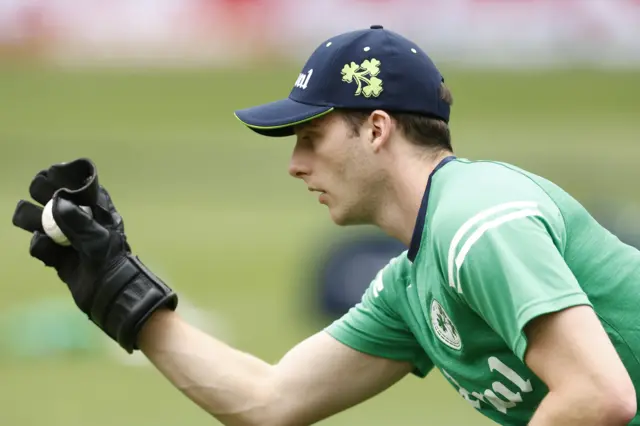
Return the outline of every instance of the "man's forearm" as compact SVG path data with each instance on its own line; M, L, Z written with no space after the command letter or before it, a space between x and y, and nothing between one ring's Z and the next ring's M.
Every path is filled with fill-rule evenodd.
M272 412L273 408L268 402L273 395L273 389L269 389L273 367L260 359L232 348L182 321L175 312L163 311L153 315L145 325L140 335L138 343L141 350L155 366L162 373L180 390L193 401L226 425L274 424L277 420Z
M589 397L584 389L575 389L574 391L556 392L549 392L540 404L528 426L550 426L554 425L573 426L618 426L627 425L633 416L626 407L618 406L615 401L609 400L605 397L595 392Z

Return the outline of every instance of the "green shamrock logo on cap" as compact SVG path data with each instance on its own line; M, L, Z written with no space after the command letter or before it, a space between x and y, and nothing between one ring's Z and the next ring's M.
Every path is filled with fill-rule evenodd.
M375 76L379 75L381 62L374 58L365 60L359 65L353 61L349 64L345 64L341 72L342 76L342 81L349 83L355 80L357 84L355 95L358 96L362 94L366 97L378 97L383 90L382 83L384 82L379 78Z

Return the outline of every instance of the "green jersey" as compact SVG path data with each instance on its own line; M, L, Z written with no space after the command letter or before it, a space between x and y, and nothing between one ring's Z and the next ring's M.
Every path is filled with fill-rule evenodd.
M492 420L505 425L525 425L549 390L524 363L527 340L523 330L526 324L537 316L579 305L588 305L594 308L636 386L640 388L640 333L637 319L640 302L640 251L623 243L599 224L576 200L550 181L508 164L448 157L433 171L425 192L409 250L392 260L375 278L358 305L328 327L327 331L338 340L359 351L382 357L413 362L416 375L423 377L435 366L470 404ZM639 416L632 424L640 424Z

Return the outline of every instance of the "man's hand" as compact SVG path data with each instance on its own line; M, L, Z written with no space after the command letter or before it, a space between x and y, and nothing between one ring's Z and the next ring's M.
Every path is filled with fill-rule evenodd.
M39 172L32 181L29 188L30 196L44 206L51 198L53 218L72 245L68 247L58 245L43 232L41 221L42 207L25 200L19 202L13 215L13 224L31 233L30 255L55 269L59 277L68 287L78 307L101 329L130 353L137 348L137 337L142 326L152 313L161 308L176 309L177 297L169 287L153 274L132 254L125 235L122 218L115 208L108 193L99 183L95 166L89 159L79 159L72 162L57 164ZM84 205L91 207L93 219L77 206Z
M33 234L30 249L31 255L56 270L61 280L67 284L78 307L104 331L128 351L140 349L171 383L224 424L236 426L308 425L346 409L379 393L409 373L414 368L410 363L375 357L352 350L322 331L291 349L279 363L271 365L256 357L233 348L184 322L174 310L177 303L176 295L132 255L124 231L122 219L115 209L107 191L99 185L94 165L88 160L81 159L70 163L56 165L37 174L30 187L30 194L34 200L43 205L53 198L53 215L58 225L71 242L69 247L57 245L44 234L41 224L42 207L27 201L20 201L14 213L13 224ZM76 206L87 205L91 207L93 219Z
M537 318L528 325L526 332L529 343L525 358L526 364L548 385L549 391L530 422L530 426L557 425L577 426L604 425L627 425L636 414L636 394L632 381L595 313L589 306L578 306Z

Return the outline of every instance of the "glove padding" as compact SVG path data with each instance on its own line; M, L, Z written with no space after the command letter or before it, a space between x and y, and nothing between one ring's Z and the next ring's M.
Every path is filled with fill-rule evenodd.
M91 160L82 158L71 162L56 164L38 173L32 181L29 190L31 197L44 206L51 198L53 218L72 245L68 246L58 245L45 234L41 222L43 208L26 200L19 201L13 216L13 224L33 234L30 245L30 255L56 270L59 277L68 287L76 304L98 327L130 353L137 349L137 336L142 326L152 313L161 308L176 309L178 299L176 294L133 255L126 237L122 218L116 210L108 193L99 183L96 167ZM84 212L78 205L91 207L93 218Z

